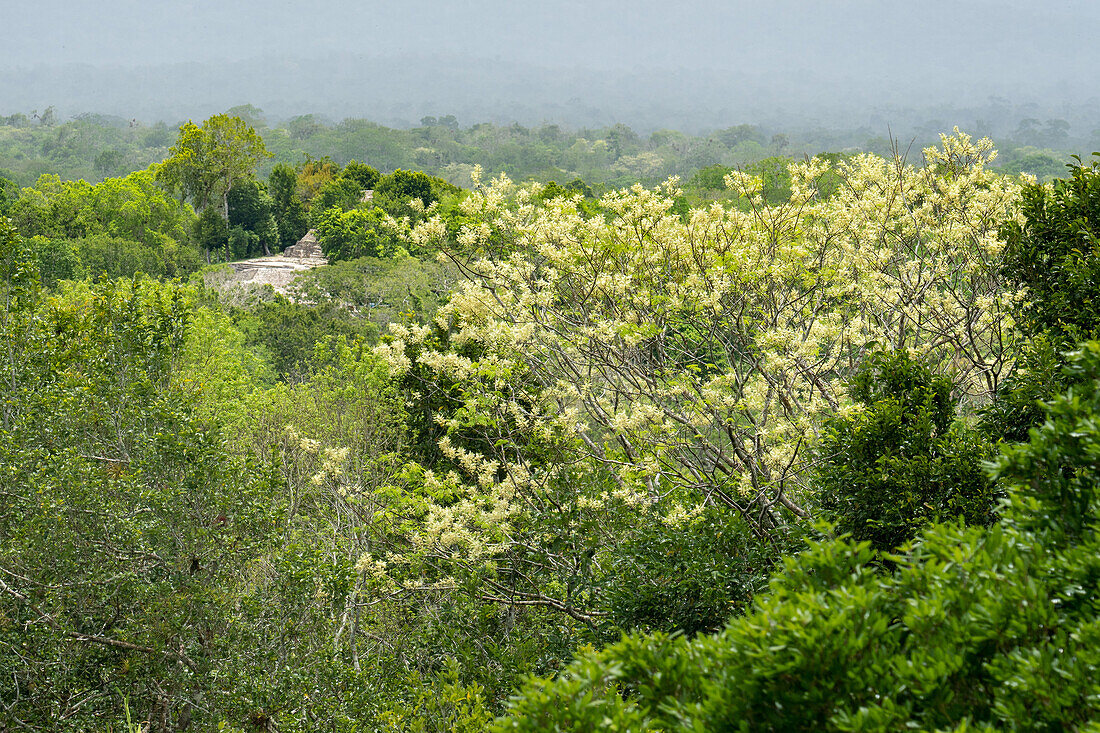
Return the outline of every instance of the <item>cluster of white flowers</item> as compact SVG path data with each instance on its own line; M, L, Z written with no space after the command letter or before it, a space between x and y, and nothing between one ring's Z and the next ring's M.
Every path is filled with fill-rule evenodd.
M541 204L534 195L512 196L513 184L502 176L466 199L462 210L477 221L458 235L472 276L457 290L437 323L453 329L451 343L479 345L478 359L423 348L418 359L427 368L485 394L467 404L541 435L576 435L588 453L620 477L613 497L631 506L651 501L667 487L695 490L700 500L729 485L744 502L798 509L800 460L824 413L847 408L843 384L872 345L918 350L954 376L975 402L987 398L1011 369L1016 333L1009 313L1027 294L1007 287L1000 274L1000 224L1018 215L1013 206L1021 182L988 171L992 145L957 132L924 153L924 166L859 154L835 168L818 158L791 166L792 198L778 207L763 204L760 179L735 171L726 183L751 203L747 211L712 205L683 218L671 212L677 182L607 193L600 201L608 216L585 218L570 197ZM439 510L432 518L437 536L457 542L456 527L508 520L515 495L530 485L506 460L473 456L444 441L443 449L475 483L480 498ZM423 334L397 330L391 351L425 339ZM829 197L820 196L818 184L827 173L843 182ZM676 523L691 517L692 507L669 513ZM401 368L399 357L381 350L383 358ZM486 498L507 485L508 498ZM529 389L513 378L523 372Z

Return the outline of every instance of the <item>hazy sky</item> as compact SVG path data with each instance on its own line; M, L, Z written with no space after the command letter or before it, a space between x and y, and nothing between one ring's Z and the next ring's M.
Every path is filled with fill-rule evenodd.
M758 66L815 67L859 76L865 72L916 67L959 74L1065 76L1089 71L1099 59L1095 37L1100 6L1095 0L953 0L701 0L608 2L604 0L488 0L480 2L425 0L333 0L305 3L274 0L99 0L82 4L67 0L1 0L4 43L0 45L0 66L71 62L141 64L194 60L238 60L262 55L307 56L321 51L381 54L441 52L559 66L630 68L637 66L670 66L742 69Z
M803 112L807 118L837 119L849 109L858 117L878 106L976 105L996 96L1013 104L1041 103L1031 117L1068 117L1065 106L1096 99L1100 86L1099 1L1089 0L635 0L626 3L603 0L451 0L331 0L307 3L276 0L0 0L0 113L55 105L69 113L100 111L126 116L189 117L249 101L286 116L308 112L416 120L423 114L462 113L464 124L484 119L641 120L653 125L718 126ZM154 67L156 71L73 69L71 63L102 67ZM181 61L203 65L176 68Z

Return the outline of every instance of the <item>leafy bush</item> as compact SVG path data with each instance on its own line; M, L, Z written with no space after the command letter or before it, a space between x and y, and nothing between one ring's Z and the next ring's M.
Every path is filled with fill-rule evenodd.
M28 239L28 243L35 253L42 284L48 287L52 287L62 280L82 279L85 275L85 269L79 250L78 240L51 240L39 235Z
M268 189L272 198L272 211L279 236L279 246L283 249L296 243L308 230L305 207L297 191L297 176L293 168L285 164L277 164L270 175L268 182Z
M366 257L340 261L304 272L294 284L298 299L347 311L374 324L377 333L385 333L389 324L408 321L429 322L447 298L457 279L455 268L433 259L397 256L388 258Z
M0 268L0 287L20 286L0 309L0 336L9 347L0 359L5 391L0 407L0 537L0 565L5 571L0 586L0 726L59 731L101 730L122 712L125 696L157 730L183 729L190 720L199 729L216 730L216 713L194 701L218 699L209 671L233 665L234 647L225 642L239 610L224 604L271 532L278 495L263 469L251 471L247 461L227 452L222 429L199 415L197 381L180 369L191 349L191 294L178 285L142 280L71 284L47 300L26 285L26 268ZM0 230L0 266L10 245Z
M345 337L351 340L366 335L376 336L375 329L363 327L374 325L352 321L335 313L293 302L279 295L274 301L261 303L250 309L236 313L237 326L245 336L245 344L256 349L269 361L280 379L292 381L308 373L316 343L328 337Z
M1079 161L1070 166L1071 177L1053 182L1053 186L1031 185L1022 190L1022 210L1026 220L1023 226L1010 221L1004 228L1008 240L1006 269L1029 287L1030 306L1026 312L1031 328L1052 331L1069 345L1094 336L1100 325L1100 300L1096 296L1100 286L1100 159L1084 166Z
M316 212L323 212L334 207L344 211L354 208L361 202L364 188L357 180L340 176L324 185L319 191L312 203L312 210Z
M1028 290L1028 299L1018 316L1029 341L1017 371L999 385L994 401L984 415L984 427L993 437L1013 441L1027 440L1028 429L1038 425L1042 416L1037 404L1069 386L1061 353L1074 348L1080 341L1100 336L1100 243L1100 159L1086 166L1078 159L1070 166L1070 177L1048 185L1034 184L1024 187L1020 198L1025 223L1007 222L1003 228L1006 241L1005 271Z
M1013 373L999 385L993 399L981 412L980 428L993 441L1024 442L1028 439L1029 429L1042 423L1044 413L1042 405L1067 386L1063 369L1063 358L1048 333L1038 333L1033 335L1024 348Z
M815 478L825 516L837 524L837 529L880 550L891 550L910 540L927 523L960 517L970 524L990 523L995 496L993 485L980 466L992 455L992 446L977 432L953 423L955 412L951 380L935 374L905 351L873 353L850 384L850 393L860 409L856 413L829 418L817 449Z
M221 253L225 256L228 245L228 228L226 222L215 208L209 207L195 220L193 231L193 238L199 248L205 251L208 259L211 253Z
M345 212L336 206L322 212L315 220L314 226L317 238L323 253L331 262L362 257L378 257L392 252L393 238L384 225L385 213L377 207L369 209L353 209Z
M607 602L611 620L617 628L627 630L681 632L691 635L719 630L731 616L745 608L757 592L766 586L766 581L779 554L775 548L764 547L754 539L748 526L737 515L718 507L708 507L698 516L679 524L670 524L658 518L637 516L633 537L608 554Z
M379 183L381 176L375 168L352 159L342 170L339 177L345 179L353 181L358 184L359 188L365 190L372 190Z

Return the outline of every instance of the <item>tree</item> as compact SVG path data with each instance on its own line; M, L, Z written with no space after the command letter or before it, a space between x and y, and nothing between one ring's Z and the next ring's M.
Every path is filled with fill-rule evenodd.
M314 221L318 218L326 214L328 209L335 208L341 211L345 211L358 207L363 201L363 188L359 182L351 178L346 178L341 175L324 185L318 192L311 205L311 214Z
M314 198L323 187L339 175L340 167L327 156L318 159L314 159L307 155L305 161L298 166L296 190L300 199L307 207L311 207Z
M343 336L353 341L359 333L347 319L341 319L321 309L292 302L278 295L275 300L259 304L236 315L237 326L241 330L245 344L260 347L280 379L291 382L308 374L315 345L327 337Z
M190 207L174 199L156 184L153 172L146 170L132 173L123 178L108 178L92 186L84 181L61 181L57 175L42 175L33 187L25 188L11 207L10 214L18 229L27 236L41 237L59 251L51 253L41 246L37 249L48 259L64 250L75 252L84 263L70 272L82 270L95 277L104 272L117 276L130 276L140 270L152 276L182 276L198 268L201 257L190 240L195 217ZM49 266L52 275L61 272Z
M375 189L378 204L393 216L409 216L416 214L410 206L410 200L417 199L426 207L438 200L432 189L432 179L423 172L398 169L381 179Z
M280 241L278 227L274 214L275 202L264 189L263 184L253 179L247 179L237 183L230 191L228 196L229 212L228 224L232 227L239 227L255 236L265 255L271 255L271 247L277 246Z
M377 170L369 165L352 160L343 169L340 173L339 178L351 180L358 184L362 190L371 190L375 188L381 179L381 176Z
M7 218L0 215L0 316L0 335L4 344L0 353L0 381L5 393L0 402L0 427L6 434L13 428L14 414L19 408L19 395L27 378L24 368L27 360L22 354L29 344L28 332L31 327L31 315L41 296L40 278L34 255L24 238L20 236Z
M763 143L765 139L759 128L752 125L742 124L719 131L715 134L719 141L724 145L731 148L745 141L754 140L759 143Z
M825 518L836 523L838 532L850 533L856 541L869 541L874 550L890 552L909 541L927 524L961 518L969 524L988 524L993 518L995 491L981 465L993 457L992 445L977 432L954 423L956 407L949 378L934 375L924 364L904 352L873 352L849 385L849 395L861 409L853 413L833 416L825 421L822 438L815 448L816 457L812 471Z
M395 234L390 229L385 212L376 207L369 209L353 209L345 212L336 207L325 210L316 220L314 226L318 241L325 256L332 261L362 257L377 257L388 253Z
M276 164L268 180L268 190L272 199L273 214L277 225L280 241L280 247L283 249L296 243L308 230L304 205L296 190L297 184L297 174L289 165Z
M32 113L32 117L39 120L39 124L44 127L51 127L55 126L57 122L55 106L50 105L40 114L36 111Z
M820 160L791 165L792 197L773 207L763 201L759 178L731 173L730 182L751 205L747 213L714 207L693 211L687 221L672 213L674 186L613 192L601 200L606 216L587 218L564 198L542 203L523 196L510 208L503 182L462 205L481 218L465 225L447 251L468 275L438 321L454 328L453 342L483 347L482 353L450 355L409 343L417 334L401 334L411 358L438 370L444 380L462 379L468 414L485 421L529 421L536 433L574 436L581 454L606 468L625 494L642 505L675 496L689 506L719 502L740 513L762 542L779 541L792 523L808 518L804 447L814 439L819 421L846 401L844 383L876 343L893 349L920 348L937 367L956 371L962 393L986 400L1011 368L1015 357L1012 310L1023 295L1004 285L997 228L1013 211L1016 184L984 169L992 144L959 134L926 151L922 169L865 155L837 166L845 185L824 201L817 196L816 183L830 167ZM527 469L512 446L490 458L503 466L520 466L507 490L522 492ZM413 234L418 240L446 234L442 220L432 219ZM498 387L503 378L511 385L507 396Z
M1006 240L1005 269L1012 280L1028 289L1028 299L1014 315L1030 338L1020 370L1002 385L984 417L985 427L994 437L1015 441L1026 441L1029 429L1040 424L1043 415L1038 405L1067 386L1061 353L1072 349L1081 341L1100 337L1100 300L1095 296L1100 289L1100 159L1085 165L1076 157L1068 177L1049 184L1026 184L1021 195L1022 220L1006 222L1002 231Z
M3 175L9 172L0 169L0 215L6 215L11 205L18 197L19 187L11 180Z
M201 127L190 121L181 127L177 142L169 151L169 157L162 162L157 170L157 179L170 189L192 200L196 208L201 210L216 205L221 208L223 219L229 221L228 193L236 182L253 176L257 165L263 158L272 156L265 148L262 138L240 118L221 114L207 119Z
M715 164L700 169L695 173L687 184L688 188L699 189L708 189L716 191L723 191L726 189L725 178L728 174L732 173L734 169L730 167L719 164Z
M1006 265L1010 275L1029 288L1031 296L1024 312L1027 327L1034 332L1046 332L1063 348L1068 348L1083 340L1100 336L1100 301L1095 296L1100 284L1100 158L1084 165L1078 157L1069 166L1070 177L1045 185L1036 183L1025 186L1022 192L1022 222L1010 221L1004 225L1008 248Z
M364 258L331 262L328 267L309 270L296 279L293 287L298 300L325 306L339 312L350 312L358 322L365 321L372 326L371 341L377 341L378 333L385 332L388 325L414 319L421 322L430 322L438 309L447 299L455 281L456 272L446 264L429 257L420 261L410 255L384 258Z
M1089 342L1069 361L1074 387L1047 405L1045 422L1026 442L1001 455L992 474L1008 488L1005 520L989 528L939 524L927 528L889 574L874 566L868 544L827 538L786 561L752 614L731 621L723 632L689 641L660 634L629 636L602 651L585 653L552 681L531 679L492 728L497 731L582 731L600 729L647 731L751 730L1092 730L1100 716L1095 680L1100 671L1097 557L1100 545L1100 342Z
M97 172L105 176L116 173L125 161L125 155L121 151L112 148L103 151L96 155L94 162L94 167Z
M785 158L772 156L748 165L744 169L746 173L759 178L761 185L760 192L765 202L770 205L778 205L789 199L791 192L791 177L789 172L790 160Z
M227 452L221 428L200 410L204 393L188 365L194 357L193 303L196 293L176 284L124 280L75 285L47 301L23 286L24 300L0 302L0 329L16 339L0 353L0 375L3 379L4 439L0 445L0 645L0 725L74 731L121 724L124 699L158 733L186 728L189 719L200 729L215 729L231 712L212 680L232 667L232 613L226 603L272 524L273 486ZM13 363L6 358L13 348L20 353Z
M227 251L229 233L227 223L215 209L207 207L194 223L193 235L194 241L206 252L207 262L209 262L210 252Z

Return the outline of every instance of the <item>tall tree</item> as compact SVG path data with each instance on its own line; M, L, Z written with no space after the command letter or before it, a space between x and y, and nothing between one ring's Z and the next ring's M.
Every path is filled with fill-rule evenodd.
M283 249L296 243L308 230L304 204L296 191L297 175L293 168L285 164L276 164L268 180L268 189L273 201L273 214L277 224L280 240L280 245Z
M204 209L219 203L224 220L228 220L228 193L235 182L253 176L257 165L263 158L271 156L259 135L240 118L222 114L208 118L201 127L189 122L181 127L177 142L169 151L170 155L161 165L157 173L158 179L170 189L191 200L197 209Z

